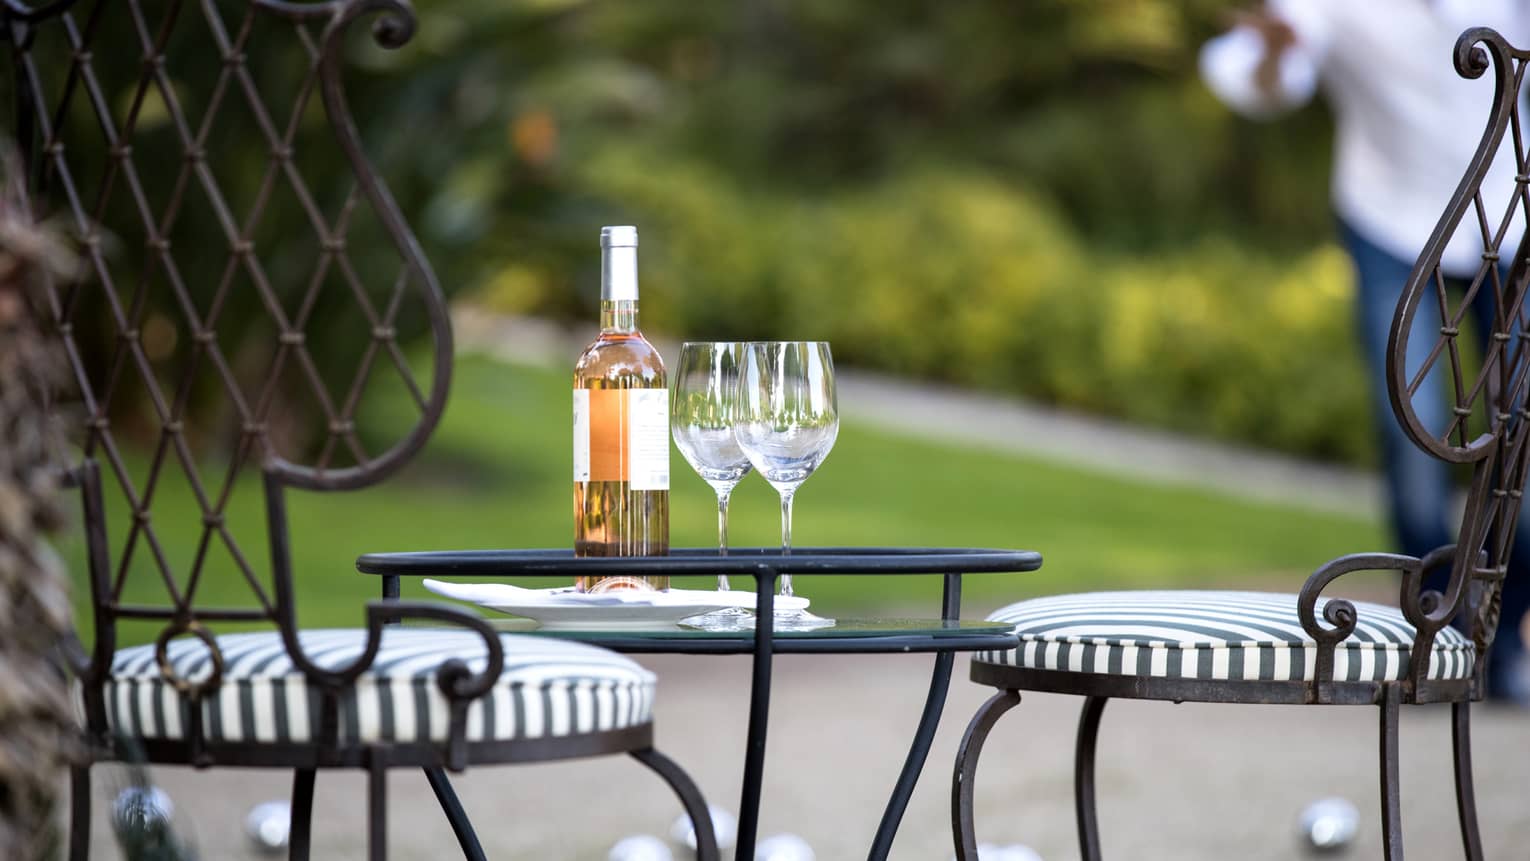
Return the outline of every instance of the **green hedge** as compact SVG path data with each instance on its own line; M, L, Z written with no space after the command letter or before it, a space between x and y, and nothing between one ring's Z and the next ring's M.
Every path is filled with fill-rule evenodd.
M642 228L644 328L674 336L702 338L820 338L832 341L839 362L1011 393L1077 409L1329 459L1363 462L1370 456L1370 419L1364 381L1351 335L1351 272L1342 251L1327 245L1282 260L1221 240L1201 240L1169 253L1132 254L1100 249L1078 238L1040 194L967 168L918 166L877 184L816 195L740 186L717 170L630 147L590 157L578 170L584 192ZM503 310L533 313L561 308L559 274L521 263L489 279L481 299Z

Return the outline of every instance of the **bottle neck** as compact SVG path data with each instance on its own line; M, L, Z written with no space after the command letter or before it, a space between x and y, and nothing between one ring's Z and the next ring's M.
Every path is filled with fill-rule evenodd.
M636 333L638 324L637 303L638 299L637 248L633 245L622 245L614 247L603 246L601 260L601 328L603 332L626 333Z
M600 318L600 325L602 333L611 333L630 334L638 332L638 300L617 300L603 299L601 303Z

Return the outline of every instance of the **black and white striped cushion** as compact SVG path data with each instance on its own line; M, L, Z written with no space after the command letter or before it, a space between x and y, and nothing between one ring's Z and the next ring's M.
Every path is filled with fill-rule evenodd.
M1310 681L1315 672L1316 644L1298 622L1296 595L1229 591L1136 591L1085 593L1038 598L1011 604L991 614L988 619L1014 623L1021 644L1017 650L975 653L974 661L1037 669L1120 675L1216 680ZM1415 629L1397 609L1366 602L1354 602L1359 620L1354 633L1335 648L1334 677L1341 680L1384 681L1402 679L1408 668ZM1429 679L1463 679L1471 676L1476 649L1459 631L1448 627L1437 634L1430 653ZM1318 601L1319 620L1326 599Z
M534 636L501 634L505 667L493 690L469 706L465 731L469 742L561 737L639 726L650 722L656 677L625 656L588 645ZM374 664L339 701L340 740L345 743L446 741L449 703L435 683L435 671L446 658L461 658L473 672L482 672L488 659L482 638L475 632L388 626ZM223 635L217 638L224 660L223 684L201 704L204 736L212 742L307 742L317 740L321 695L292 663L277 631ZM114 731L145 739L184 739L188 724L188 701L161 677L152 644L118 650L105 691L108 722ZM365 630L305 630L298 635L304 652L320 667L332 670L353 663L366 645ZM190 637L171 642L167 657L183 678L206 678L209 650Z

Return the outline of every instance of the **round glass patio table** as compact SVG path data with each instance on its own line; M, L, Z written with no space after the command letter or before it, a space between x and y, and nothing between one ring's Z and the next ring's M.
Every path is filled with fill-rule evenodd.
M753 858L759 818L773 655L790 653L932 653L936 656L925 704L901 771L867 856L872 859L886 858L929 751L948 690L955 653L1016 648L1019 642L1010 625L960 619L961 578L964 574L1028 572L1041 567L1041 555L1033 551L952 548L803 548L784 555L775 548L740 548L720 557L715 549L674 549L665 557L574 557L571 550L464 550L364 554L356 560L359 572L381 576L383 598L398 598L401 576L491 579L628 575L724 575L753 577L756 583L756 619L772 618L777 578L782 574L875 576L902 575L941 575L944 584L938 618L839 618L832 627L801 631L773 630L772 626L723 631L690 629L678 626L648 629L539 628L531 620L493 619L504 630L573 639L628 653L753 654L751 694L735 856Z

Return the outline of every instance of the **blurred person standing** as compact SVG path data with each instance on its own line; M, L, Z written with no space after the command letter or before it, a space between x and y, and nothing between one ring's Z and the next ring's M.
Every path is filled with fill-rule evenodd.
M1455 540L1447 521L1451 487L1448 466L1417 448L1394 419L1384 378L1388 335L1401 289L1476 150L1493 101L1492 74L1475 80L1459 77L1452 61L1457 36L1472 26L1491 26L1519 47L1530 43L1530 0L1270 0L1266 5L1239 13L1231 30L1207 43L1200 54L1201 73L1209 88L1232 109L1251 117L1270 117L1307 103L1321 89L1336 121L1331 196L1341 240L1353 261L1358 279L1357 328L1369 375L1378 428L1390 520L1402 553L1417 557ZM1521 620L1530 608L1530 505L1522 510L1488 676L1488 696L1530 704ZM1461 230L1444 253L1440 266L1454 289L1462 289L1482 266L1483 242L1470 230ZM1505 134L1505 149L1494 161L1482 190L1488 213L1505 213L1515 180L1511 136ZM1484 289L1474 298L1472 313L1481 332L1492 324L1492 291ZM1428 427L1444 427L1447 406L1442 392L1436 416L1419 404L1420 417ZM1410 370L1422 367L1430 345L1417 339L1406 360ZM1517 215L1503 246L1516 247L1525 225ZM1447 572L1435 571L1425 584L1443 590ZM1438 311L1422 306L1417 326L1430 326L1427 315Z

